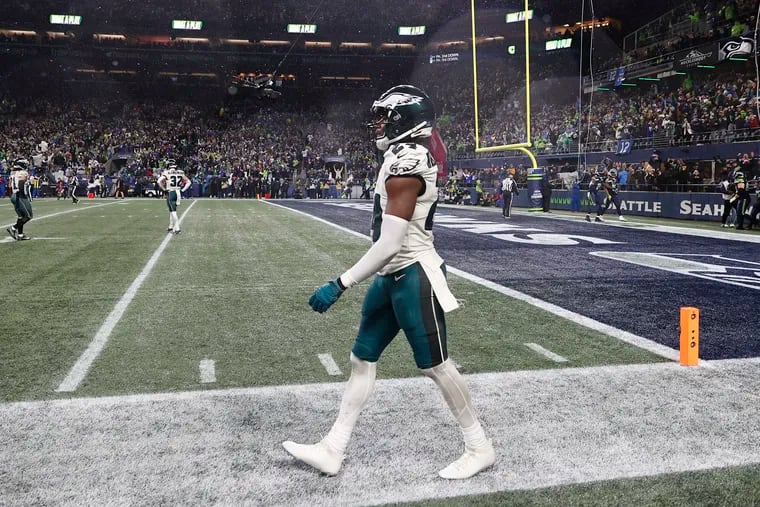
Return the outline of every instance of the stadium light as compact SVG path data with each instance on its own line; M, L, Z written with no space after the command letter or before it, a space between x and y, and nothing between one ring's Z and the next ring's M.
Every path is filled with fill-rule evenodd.
M203 38L183 37L178 37L175 39L177 42L198 43L206 43L210 42L208 38Z
M126 39L126 36L122 34L114 34L98 33L94 33L93 35L93 39L98 40L122 40Z
M415 48L415 44L401 43L383 43L379 45L380 49L408 49L410 50Z

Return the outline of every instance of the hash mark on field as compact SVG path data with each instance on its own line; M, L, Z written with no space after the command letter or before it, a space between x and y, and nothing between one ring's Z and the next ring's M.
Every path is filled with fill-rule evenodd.
M127 290L115 306L97 332L95 336L56 390L56 392L72 392L76 390L107 343L113 330L121 318L144 281L148 276L157 262L161 254L168 244L173 235L167 235L148 261L137 277L130 285ZM178 220L180 224L195 203L194 201Z
M202 359L199 364L200 376L200 382L205 384L206 383L216 383L215 366L215 361L210 359Z
M317 354L320 361L325 368L328 374L332 376L337 376L342 375L342 372L334 360L330 353L326 353L322 354Z
M568 362L568 359L553 352L535 343L525 343L524 345L536 352L542 355L555 362Z

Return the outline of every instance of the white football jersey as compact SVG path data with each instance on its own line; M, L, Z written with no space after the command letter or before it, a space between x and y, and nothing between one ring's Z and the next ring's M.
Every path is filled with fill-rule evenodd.
M185 175L183 171L178 169L167 169L162 175L166 182L166 190L170 191L174 190L179 191L182 189Z
M434 253L432 226L438 198L437 184L437 167L433 158L428 149L421 145L413 143L402 143L391 146L385 153L383 163L378 174L374 198L374 206L372 224L372 237L374 242L379 238L382 219L387 203L386 180L392 176L418 177L424 184L423 193L418 196L406 238L398 254L391 259L386 266L380 270L379 274L389 274L409 266L427 254Z
M13 193L19 193L23 196L28 196L28 189L27 189L29 177L29 173L25 170L16 170L11 173L11 187Z

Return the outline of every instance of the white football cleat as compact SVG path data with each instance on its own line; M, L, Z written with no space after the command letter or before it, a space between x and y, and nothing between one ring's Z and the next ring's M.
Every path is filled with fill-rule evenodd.
M624 222L627 221L624 216L620 215L619 218L619 220Z
M290 441L286 441L282 444L286 451L299 460L315 468L325 474L330 476L334 476L339 472L343 459L343 455L334 450L321 441L313 445L300 444Z
M439 472L439 476L445 479L466 479L491 466L495 463L495 452L489 440L486 445L476 448L465 447L465 453L458 459Z

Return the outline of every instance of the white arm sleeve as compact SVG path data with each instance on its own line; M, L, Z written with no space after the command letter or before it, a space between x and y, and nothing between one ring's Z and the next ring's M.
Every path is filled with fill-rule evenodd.
M380 237L356 264L340 276L341 285L348 288L361 282L378 272L384 266L399 252L406 237L409 225L408 221L393 215L383 214Z

